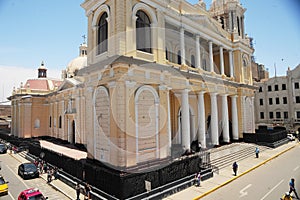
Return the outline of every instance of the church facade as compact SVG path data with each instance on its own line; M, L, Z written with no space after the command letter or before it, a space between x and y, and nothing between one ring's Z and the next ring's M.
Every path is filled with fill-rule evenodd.
M209 11L201 0L195 6L186 1L154 0L126 0L122 1L104 0L85 0L82 4L88 20L88 40L80 48L80 58L72 61L62 75L63 80L56 82L43 76L36 80L44 79L49 85L46 90L33 90L34 83L28 83L15 90L10 98L12 103L12 134L19 137L51 136L86 146L90 158L118 167L129 167L150 161L168 158L176 147L183 151L189 151L193 141L199 142L204 149L243 138L243 133L255 133L254 106L254 88L252 80L251 59L254 50L250 44L250 40L245 32L244 15L245 10L238 0L213 0Z

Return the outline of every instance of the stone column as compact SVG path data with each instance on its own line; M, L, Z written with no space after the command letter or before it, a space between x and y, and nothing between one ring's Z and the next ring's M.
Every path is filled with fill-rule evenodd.
M223 131L223 141L228 143L229 142L230 142L229 130L228 115L228 107L227 94L223 94L222 97L222 115Z
M180 41L181 53L180 57L181 55L181 63L182 65L186 65L185 56L185 31L183 27L181 27L180 32Z
M209 41L209 58L210 64L209 62L210 66L210 71L213 72L214 72L214 68L213 53L213 45L212 41Z
M169 151L168 149L169 156L171 156L172 140L171 124L171 120L170 107L170 92L168 92L172 89L170 88L168 88L167 91L167 106L168 112L167 110L168 114L167 112L168 116L168 120L167 118L168 122L168 143Z
M233 56L233 52L231 49L229 52L229 57L230 71L230 77L234 77L234 71Z
M221 75L224 75L225 74L224 69L224 59L223 52L223 48L224 47L220 46L220 65Z
M205 112L204 97L205 91L202 91L198 93L198 142L200 142L202 147L202 148L206 148L206 138L205 131L206 133L205 120Z
M182 144L186 150L189 150L190 148L190 119L189 106L189 102L188 95L189 91L188 89L184 89L182 92L182 103L181 107L182 107L181 113L182 111L181 117L182 115Z
M212 145L219 145L219 143L218 136L219 138L218 129L218 116L217 93L210 93L211 101L211 124L210 122L211 129L211 133Z
M233 136L233 140L237 140L239 139L238 126L238 121L237 104L237 95L233 96L231 96L232 110L232 126Z
M198 35L196 35L196 68L201 69L202 69L201 60L201 49L200 40L200 36Z

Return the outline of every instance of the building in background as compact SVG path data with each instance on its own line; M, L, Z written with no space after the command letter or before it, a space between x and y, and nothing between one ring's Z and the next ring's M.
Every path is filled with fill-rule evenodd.
M256 83L258 90L255 96L256 118L256 122L257 126L264 125L270 127L279 126L283 126L292 132L299 131L300 125L300 64L295 69L291 70L289 67L285 76L276 76L266 80Z
M50 136L86 146L90 158L118 167L131 167L146 162L169 158L176 151L183 152L192 150L191 143L200 143L204 149L243 138L243 133L255 133L254 106L254 93L255 89L253 85L251 59L254 50L245 32L244 15L246 9L242 7L239 0L214 0L208 11L204 2L200 0L198 4L193 5L185 1L167 1L155 0L143 1L131 0L117 1L111 0L103 1L85 0L81 6L85 9L88 20L88 46L84 43L80 48L80 56L71 62L62 75L63 80L54 80L47 78L45 68L40 66L38 79L28 80L26 84L15 90L10 98L12 102L12 134L19 137Z

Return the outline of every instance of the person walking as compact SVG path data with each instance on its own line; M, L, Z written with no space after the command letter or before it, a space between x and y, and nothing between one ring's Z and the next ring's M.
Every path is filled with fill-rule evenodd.
M47 183L50 183L52 180L52 171L53 170L49 169L47 171Z
M80 200L80 188L81 190L79 183L77 183L75 187L76 192L76 196L77 196L76 200Z
M235 176L237 175L238 165L235 161L232 166L233 171Z
M292 178L289 183L290 191L289 189L289 193L290 195L293 191L295 195L298 200L299 198L295 188L295 180L296 179Z
M196 186L200 186L201 180L201 172L198 172L197 177L197 182Z
M257 146L255 150L256 158L259 158L259 153L260 151L258 147Z
M91 189L90 185L87 183L86 182L85 189L85 199L90 199L90 195Z

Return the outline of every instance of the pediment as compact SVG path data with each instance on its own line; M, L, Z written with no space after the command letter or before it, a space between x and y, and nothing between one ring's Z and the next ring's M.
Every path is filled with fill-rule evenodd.
M81 83L81 82L76 80L72 78L68 78L66 79L65 79L58 89L58 91L61 91L69 89L75 87Z
M214 19L211 19L205 15L199 15L187 14L184 16L188 18L202 27L202 29L207 29L221 36L226 37L228 36L228 33L220 27L217 21L214 21Z

